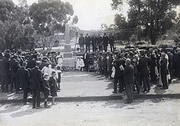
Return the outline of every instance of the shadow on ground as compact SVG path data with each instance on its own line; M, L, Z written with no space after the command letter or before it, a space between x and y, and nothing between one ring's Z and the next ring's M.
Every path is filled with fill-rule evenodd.
M37 109L32 109L32 105L30 104L24 106L23 104L7 104L9 105L4 104L6 105L1 105L0 108L4 110L0 110L0 113L10 113L10 115L12 118L16 118L21 117L28 115L31 115L38 112L41 112L47 109L43 108Z
M159 86L155 86L154 89L153 89L156 94L165 94L167 91L163 89L161 89L163 88Z
M132 102L134 103L128 104L126 104L126 99L124 99L117 101L110 101L104 102L106 103L102 106L104 107L115 108L120 109L126 107L128 109L135 109L141 106L140 104L144 103L146 104L144 105L152 105L154 103L158 103L164 101L164 99L162 98L154 98L156 99L152 99L148 100L150 101L148 104L144 102L147 102L147 100L145 99L138 100L140 99L136 100L136 99Z

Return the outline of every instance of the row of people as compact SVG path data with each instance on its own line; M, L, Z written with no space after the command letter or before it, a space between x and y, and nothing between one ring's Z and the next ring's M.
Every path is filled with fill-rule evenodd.
M88 34L87 33L84 37L83 34L80 35L79 40L80 49L83 53L84 51L86 52L90 52L92 46L93 53L94 52L99 51L103 51L107 52L108 44L109 46L110 44L111 52L113 52L115 48L114 45L115 39L113 35L111 34L107 35L105 32L103 36L99 35L88 36L90 35Z

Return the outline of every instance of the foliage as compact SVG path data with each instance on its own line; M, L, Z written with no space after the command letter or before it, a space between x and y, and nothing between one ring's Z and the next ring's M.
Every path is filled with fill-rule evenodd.
M0 0L0 44L1 44L0 48L1 50L9 48L10 49L29 49L33 48L35 41L35 35L48 36L53 35L54 31L64 31L65 29L65 25L70 19L74 12L73 9L72 5L67 2L62 2L59 0L55 0L47 2L45 1L37 3L35 3L29 7L28 5L27 7L27 0L18 0L19 2L19 6L15 5L12 0ZM73 20L73 24L78 22L78 18L76 15Z
M128 12L128 16L127 25L125 25L131 29L136 29L138 30L134 30L134 34L138 34L139 35L138 37L140 40L140 37L149 37L149 40L150 38L152 44L155 44L157 40L161 35L165 34L167 30L168 30L173 26L174 22L176 19L176 11L173 10L176 6L180 4L180 1L178 0L131 0L127 1L129 2L130 9ZM113 9L119 9L123 3L123 1L119 0L112 0L113 4L112 5ZM124 21L124 19L122 17L118 19L117 18L115 22L119 27ZM127 28L126 28L127 30L129 29Z
M45 36L49 36L53 34L55 30L57 30L54 26L58 26L59 29L58 30L63 31L64 30L64 26L70 19L70 18L74 13L72 5L67 2L57 1L51 1L47 2L43 2L35 3L30 7L30 17L31 17L33 21L33 25L38 34L45 35Z

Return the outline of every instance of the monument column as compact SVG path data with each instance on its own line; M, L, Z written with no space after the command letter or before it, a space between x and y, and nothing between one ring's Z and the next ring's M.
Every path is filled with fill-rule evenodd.
M66 43L64 47L64 51L67 52L71 52L72 51L70 43L70 28L69 24L66 24L65 27L65 43Z

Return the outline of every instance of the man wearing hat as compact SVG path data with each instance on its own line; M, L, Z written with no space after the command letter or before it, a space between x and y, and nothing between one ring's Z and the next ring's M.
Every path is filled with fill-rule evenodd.
M105 34L107 33L104 33L103 40L103 47L105 52L107 52L107 50L109 39L107 35Z
M89 35L90 34L86 34L85 38L86 50L88 52L90 52L91 39Z
M125 90L126 88L127 102L128 103L132 103L133 101L133 87L134 83L133 85L134 81L134 69L132 65L131 66L131 61L128 57L128 59L126 59L125 64L124 73L123 71L124 76L125 88L126 86Z
M85 51L84 50L84 46L85 42L84 44L85 41L83 35L84 34L80 34L79 43L81 52Z
M2 90L3 92L7 92L8 90L8 81L9 79L7 78L10 78L9 73L9 59L10 55L9 54L5 54L5 56L2 56L1 60L1 64L0 68L1 66L0 73L1 71L1 76L0 76L2 80Z
M30 78L29 72L26 68L26 62L23 62L22 67L19 68L17 73L19 82L19 85L22 87L23 91L23 98L24 104L25 106L27 102L27 98L29 90L29 76Z
M141 53L141 55L139 61L139 66L138 64L139 68L140 72L139 70L140 74L140 86L143 82L144 92L149 92L150 88L149 79L149 71L148 64L149 60L145 55L143 50Z
M36 66L33 68L32 68L30 76L30 87L32 91L33 99L33 108L40 108L40 91L41 91L43 86L42 85L43 83L41 70L39 68L40 63L38 62L36 62Z

